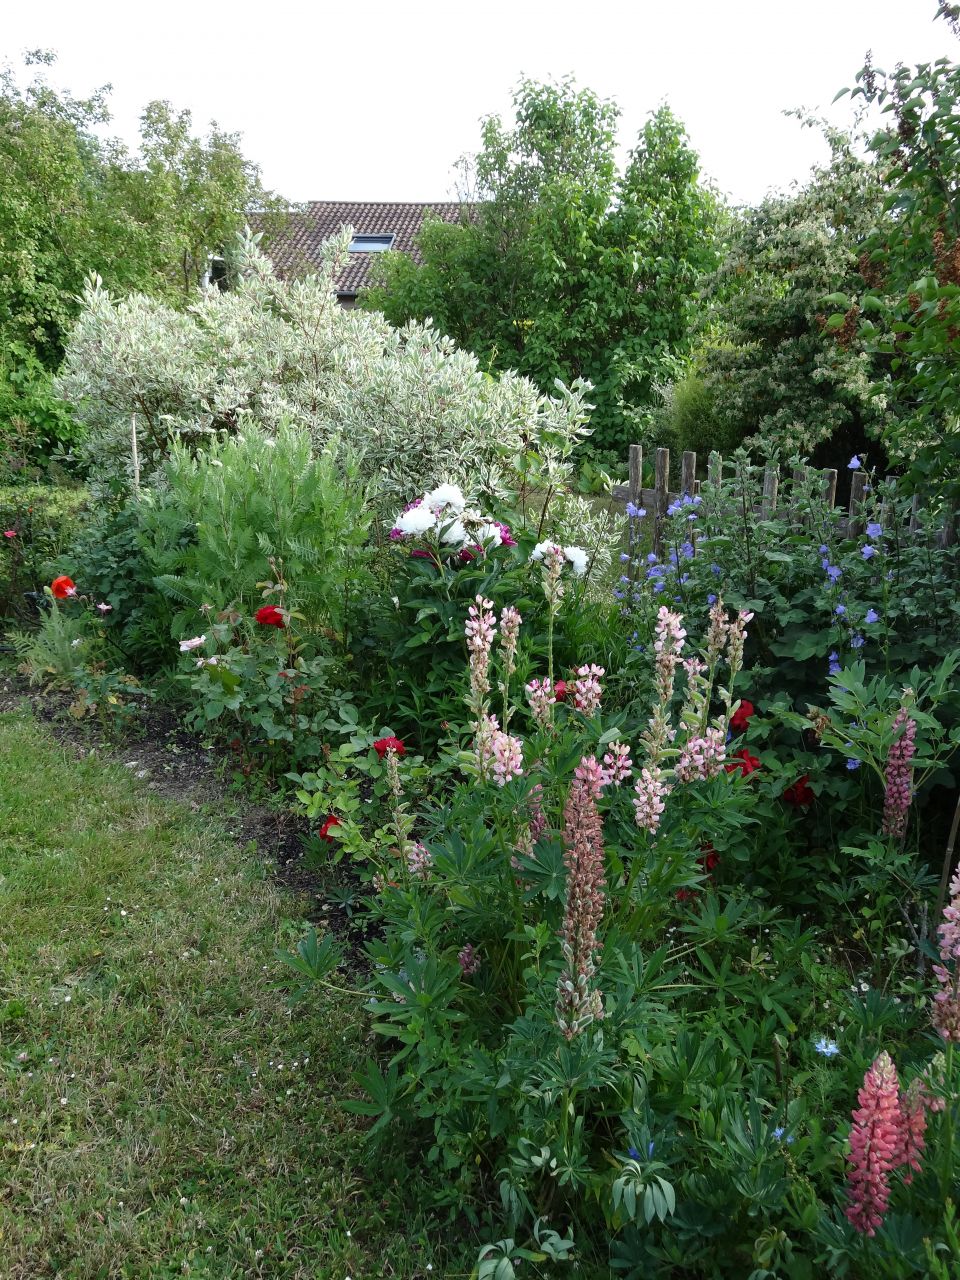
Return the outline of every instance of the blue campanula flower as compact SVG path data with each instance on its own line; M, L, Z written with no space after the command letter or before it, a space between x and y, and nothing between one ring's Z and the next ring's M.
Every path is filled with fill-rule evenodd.
M646 559L648 564L657 564L657 557L655 553L652 552L647 555Z
M784 1141L788 1144L793 1143L794 1139L793 1135L787 1134L784 1126L777 1126L773 1131L773 1138L779 1141Z
M848 469L856 471L862 467L862 462L856 453L851 459L847 465Z
M871 607L868 610L863 621L867 624L873 624L879 621L879 615L876 610Z
M845 615L847 611L845 605L841 603L837 605L834 611L836 615L841 617Z
M866 533L869 538L874 539L881 537L882 533L882 526L877 522L869 522L866 527Z
M871 559L876 553L876 548L869 544L865 544L861 549L861 554L864 559L867 560Z
M827 564L826 569L826 573L832 582L836 582L842 574L842 570L836 566Z
M693 558L694 554L694 548L691 542L687 541L682 544L680 548L680 553L684 558L689 559Z
M852 758L848 758L846 761L846 767L848 771L855 771L859 768L861 763L858 759Z
M621 563L625 563L629 562L630 558L629 553L621 553L619 558Z
M626 514L629 519L643 519L646 514L645 509L629 501L626 506Z
M826 1036L821 1036L814 1044L815 1051L822 1056L830 1058L838 1055L841 1051L835 1041L829 1040Z
M832 651L829 655L829 674L834 675L840 673L841 667L839 660L839 655L836 651Z
M716 594L710 592L707 596L707 601L708 605L712 606L716 602L717 598Z
M821 544L818 549L821 556L825 556L829 554L829 547L825 544Z
M859 634L852 635L850 642L850 648L856 650L864 646L865 641L863 636Z
M632 1146L631 1145L628 1149L627 1153L630 1159L639 1161L640 1157L640 1153L638 1149Z
M722 575L722 567L716 564L711 564L710 568L713 575L718 577Z

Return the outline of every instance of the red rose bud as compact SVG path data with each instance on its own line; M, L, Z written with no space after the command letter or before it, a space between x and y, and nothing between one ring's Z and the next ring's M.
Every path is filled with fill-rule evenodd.
M341 824L338 818L333 815L328 815L320 827L318 834L321 839L333 843L334 837L329 833L333 827L339 827Z
M264 606L257 610L254 616L256 622L262 625L275 627L279 629L284 629L286 625L283 614L280 609L275 606Z
M373 746L379 757L382 760L389 750L393 750L399 756L405 756L405 747L402 741L392 736L380 739L374 742Z
M761 768L759 759L744 748L734 754L731 762L725 765L726 772L732 772L739 769L744 777Z
M731 718L730 725L732 732L736 734L743 732L747 729L750 719L755 712L755 706L748 700L741 700L740 704Z
M815 798L814 794L808 785L809 775L805 774L798 779L783 792L783 799L789 804L795 807L806 807L813 803Z

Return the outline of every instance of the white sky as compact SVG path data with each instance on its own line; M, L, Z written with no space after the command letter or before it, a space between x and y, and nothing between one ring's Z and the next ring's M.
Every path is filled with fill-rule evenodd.
M798 106L825 112L838 89L851 84L868 46L880 68L943 57L960 58L960 46L943 23L933 21L935 0L552 0L488 0L466 4L451 0L355 0L354 4L282 0L173 0L148 4L141 0L5 0L0 53L11 62L30 47L54 48L60 57L49 78L79 94L105 82L113 83L114 132L133 144L140 107L155 97L192 110L198 125L212 120L243 134L245 153L262 166L265 183L290 199L445 199L453 195L453 161L479 144L478 120L486 113L509 113L511 89L522 74L541 79L573 73L579 84L616 99L622 109L620 143L631 145L648 112L665 99L684 122L708 174L737 202L751 202L804 176L826 150L816 135L780 113ZM850 104L841 101L830 113L836 121L850 120Z

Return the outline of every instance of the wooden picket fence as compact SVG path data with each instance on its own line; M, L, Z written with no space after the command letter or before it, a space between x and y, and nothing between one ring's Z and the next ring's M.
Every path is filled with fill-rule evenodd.
M696 496L700 491L696 452L686 451L682 454L680 492L669 489L670 449L660 447L655 450L654 485L652 489L642 487L643 449L635 443L629 450L629 483L613 487L613 498L643 508L653 516L653 549L659 558L664 550L664 529L667 510L671 503L685 496ZM864 470L856 470L851 473L851 488L845 516L840 519L841 530L850 537L859 537L865 529L861 515L868 477ZM753 510L761 518L769 518L777 509L780 474L777 464L766 464L764 471L761 501ZM821 469L821 490L825 507L830 510L836 508L838 469ZM937 545L942 549L954 545L957 537L957 512L950 509L937 534ZM723 474L724 460L717 451L708 454L707 477L709 484L719 484ZM904 531L914 536L920 527L921 496L915 493ZM795 481L806 479L813 468L798 468L792 473Z

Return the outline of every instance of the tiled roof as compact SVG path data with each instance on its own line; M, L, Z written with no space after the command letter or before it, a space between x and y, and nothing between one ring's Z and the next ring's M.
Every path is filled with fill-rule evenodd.
M291 213L284 229L264 247L280 276L301 274L319 267L321 243L349 224L357 235L394 235L392 249L410 254L415 260L419 260L415 242L427 211L447 222L458 222L461 212L460 203L370 202L346 202L316 201L305 204L300 211ZM338 295L354 296L367 282L370 263L376 253L350 253L348 262L335 282Z

